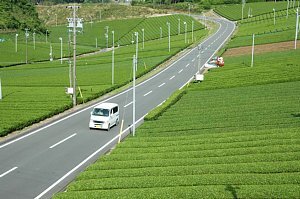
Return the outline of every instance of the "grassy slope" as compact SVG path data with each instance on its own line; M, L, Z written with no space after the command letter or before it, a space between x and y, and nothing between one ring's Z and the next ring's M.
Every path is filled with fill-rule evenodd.
M251 68L243 64L248 57L241 57L237 59L226 59L226 64L224 68L209 72L205 77L204 83L191 85L183 97L157 120L145 122L137 131L137 136L130 138L120 145L109 155L102 158L77 177L76 181L69 186L66 193L60 193L54 198L80 198L84 196L88 198L100 197L107 198L117 195L121 198L224 198L232 197L243 198L268 198L272 197L299 198L300 151L299 120L300 100L299 88L300 84L299 73L300 65L294 62L300 50L283 53L270 53L262 55L256 57L255 67ZM282 59L287 59L287 63L282 63ZM269 62L277 63L270 67Z

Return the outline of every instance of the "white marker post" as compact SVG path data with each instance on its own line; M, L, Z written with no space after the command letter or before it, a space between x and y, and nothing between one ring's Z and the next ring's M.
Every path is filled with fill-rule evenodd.
M253 67L254 61L254 45L255 41L254 43L255 39L255 34L253 34L253 38L252 47L252 56L251 63L251 67Z

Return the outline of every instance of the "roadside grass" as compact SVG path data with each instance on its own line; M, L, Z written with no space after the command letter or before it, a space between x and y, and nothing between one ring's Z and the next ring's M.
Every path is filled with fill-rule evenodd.
M178 19L181 19L181 27L180 32L182 35L185 31L183 22L187 21L187 32L192 33L192 19L194 22L194 27L193 31L203 30L204 26L189 16L183 15L167 15L167 16L143 18L139 18L108 21L97 22L92 24L84 24L84 28L82 33L77 33L77 54L81 54L98 51L107 47L112 48L112 31L115 32L114 40L115 42L115 46L124 46L132 44L132 40L135 41L134 32L139 32L139 42L142 42L142 29L145 29L144 41L156 40L160 38L160 27L162 27L162 37L164 38L168 37L168 34L166 22L171 22L171 36L176 36L178 33ZM73 46L69 47L68 41L69 39L67 25L61 25L59 26L49 27L49 34L46 41L46 35L36 34L35 37L35 50L34 48L33 31L30 29L27 46L28 52L27 54L29 63L43 60L44 61L49 61L50 57L50 45L52 48L52 54L54 59L60 59L61 46L59 38L62 37L62 43L63 57L67 57L73 53ZM24 32L18 32L17 45L17 53L16 50L16 40L15 33L4 34L0 34L0 38L4 39L4 42L0 42L0 49L7 49L1 52L0 57L0 67L9 66L15 64L24 64L26 61L26 41ZM107 41L105 35L106 33L106 25L108 28L108 39ZM73 40L73 35L71 32L71 40Z
M56 60L52 62L41 62L24 65L0 68L0 76L2 81L3 97L0 103L0 117L1 121L0 128L0 136L4 136L13 131L18 130L61 112L71 107L71 98L65 94L65 88L69 86L69 71L68 60L63 60L63 64L60 64L60 60ZM120 87L130 82L132 78L132 58L135 53L136 45L132 44L115 48L115 82L112 86L111 73L111 69L112 51L81 57L77 59L77 84L80 88L83 96L77 95L79 103L94 99L112 90ZM145 42L145 47L143 50L141 40L139 40L139 56L137 78L150 71L157 66L170 58L174 55L190 45L184 43L184 34L174 34L171 38L171 52L168 52L168 38L156 39L153 37ZM207 33L204 29L194 30L194 36L196 42L202 39ZM191 43L191 31L188 35L189 40ZM13 119L18 115L18 123ZM195 24L199 23L195 21Z
M300 50L292 50L287 52L261 54L256 56L254 67L249 67L249 56L244 56L226 59L225 67L209 71L203 83L193 83L186 88L187 94L183 95L178 102L156 119L148 121L138 128L135 137L129 137L108 155L102 157L83 172L68 186L66 192L56 194L53 198L67 198L94 197L108 198L116 195L120 198L243 198L298 198L300 194L299 187L300 175L300 137L299 133L300 122L299 118L300 102L299 85L300 87L299 71L300 67L297 61Z

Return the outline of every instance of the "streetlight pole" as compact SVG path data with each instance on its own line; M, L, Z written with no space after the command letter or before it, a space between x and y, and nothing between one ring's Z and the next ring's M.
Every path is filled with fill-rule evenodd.
M142 31L143 35L142 36L143 41L142 45L142 49L144 49L144 31L145 31L143 27Z
M178 18L178 35L180 35L180 18Z
M106 31L105 35L106 39L106 48L108 48L108 38L109 38L108 34L109 26L105 26Z
M295 44L294 48L297 49L297 43L299 28L299 10L297 7L296 18L296 27L295 40Z
M189 11L189 15L190 17L190 12L191 4L188 4L189 8L188 6Z
M137 66L137 60L134 54L133 56L133 129L132 133L133 131L133 136L135 136L135 100L136 102L135 97L135 73Z
M28 30L30 29L27 28L25 29L26 33L25 31L26 45L26 65L28 62L28 44L27 46L28 42L28 37L29 35Z
M15 37L15 50L17 53L17 46L18 38L18 34L16 34Z
M255 38L255 34L253 34L252 48L252 54L251 63L251 67L253 67L254 63L254 48Z
M138 63L138 40L139 42L138 37L138 32L135 32L136 40L136 54L135 58L136 60L136 69L137 71Z
M168 49L170 53L170 24L171 23L167 22L168 30Z
M112 85L114 85L114 52L115 54L114 49L114 31L112 31Z
M63 50L62 52L62 37L59 37L60 42L61 46L61 60L60 61L62 65Z
M35 33L36 35L35 30L34 28L33 36L33 40L34 50L36 49L35 42Z
M184 20L185 30L185 43L187 43L187 24Z
M194 29L194 21L192 21L192 44L194 41L194 33L193 35Z
M162 39L162 27L160 27L160 39Z
M275 8L273 8L274 16L274 26L276 23L276 12Z
M47 44L47 40L48 30L46 30L46 42Z
M289 8L289 0L287 0L287 11L286 18L288 18L289 12L288 14Z
M57 14L55 14L56 22L56 27L57 25Z

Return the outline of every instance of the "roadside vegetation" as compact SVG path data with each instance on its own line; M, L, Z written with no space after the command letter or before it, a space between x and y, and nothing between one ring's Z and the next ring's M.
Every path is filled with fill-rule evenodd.
M83 172L67 188L66 192L57 194L53 197L57 199L88 197L86 198L109 198L117 196L121 198L299 198L300 166L300 137L299 133L300 125L300 95L299 91L300 79L299 49L273 52L267 52L255 55L253 68L251 65L251 54L246 54L241 56L225 57L225 67L209 71L205 76L205 80L200 83L191 83L188 87L172 96L166 106L153 111L149 115L146 122L138 128L135 137L129 137L108 155L102 157ZM270 18L260 22L240 23L237 35L247 34L251 27L256 31L269 31L271 27L265 25ZM229 44L236 42L236 46L248 45L243 43L239 44L234 38ZM281 42L278 38L269 42Z

